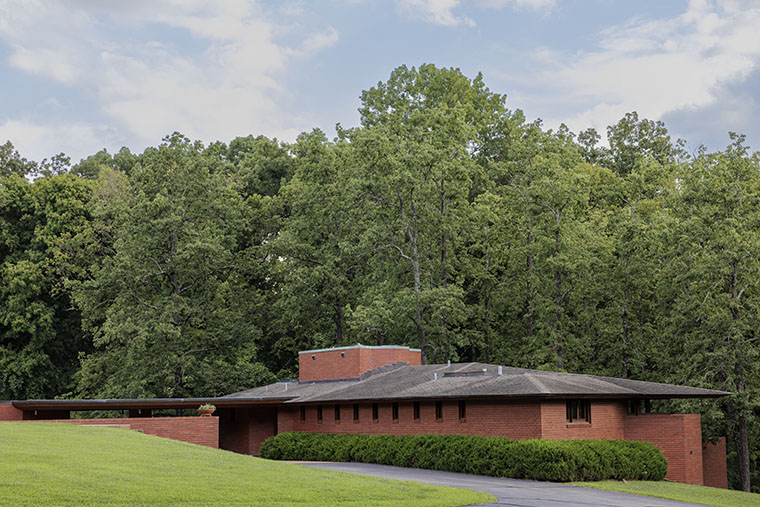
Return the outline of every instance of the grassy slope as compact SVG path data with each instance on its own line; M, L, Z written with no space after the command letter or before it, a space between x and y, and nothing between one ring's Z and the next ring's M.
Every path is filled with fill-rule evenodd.
M310 505L461 505L493 501L494 497L484 493L346 474L269 461L141 434L123 429L88 427L49 423L8 423L0 423L0 503L9 505L134 503L159 504L186 502L209 504L283 504L306 503Z
M639 481L630 481L625 483L616 481L603 481L587 483L571 483L574 485L649 496L715 506L720 507L741 507L760 506L760 494L751 493L708 487L669 482Z

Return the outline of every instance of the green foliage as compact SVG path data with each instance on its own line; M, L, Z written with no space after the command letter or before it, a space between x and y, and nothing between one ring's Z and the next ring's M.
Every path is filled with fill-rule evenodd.
M667 471L666 461L660 450L651 444L644 442L601 440L573 440L563 441L541 440L512 441L504 438L452 435L407 435L403 436L348 434L282 433L265 441L260 450L261 458L284 460L351 461L511 478L564 482L571 481L595 481L609 479L648 480L662 480Z
M221 175L210 170L215 160L206 156L201 145L174 134L160 148L147 150L130 173L129 181L114 185L118 179L106 171L101 174L97 196L111 200L110 206L95 200L96 227L109 234L94 238L99 249L112 251L92 271L92 278L76 287L75 293L88 327L92 331L95 351L84 357L77 378L80 395L104 397L161 397L216 396L271 380L271 375L254 365L259 331L248 318L255 311L257 292L247 288L242 277L247 260L237 249L236 231L243 227L245 209L241 199Z
M37 168L37 164L22 157L9 140L4 144L0 145L0 178L15 175L24 177L33 173Z
M32 183L16 175L0 179L0 399L14 399L51 397L71 389L72 376L78 366L77 353L91 348L80 327L78 312L72 309L72 301L65 287L65 280L80 276L84 260L69 248L68 240L88 227L91 218L86 207L91 195L91 184L69 175L40 179Z

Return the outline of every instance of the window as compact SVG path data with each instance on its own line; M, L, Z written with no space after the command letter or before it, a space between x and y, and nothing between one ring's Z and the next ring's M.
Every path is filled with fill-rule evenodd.
M323 416L323 414L322 405L318 405L317 408L317 418L318 422L322 422Z
M379 419L379 408L378 403L373 403L372 406L372 417L373 421L377 422Z
M590 408L590 402L587 400L568 400L566 403L566 415L568 423L591 423Z
M458 406L459 404L459 419L461 420L465 420L466 418L466 403L464 400L460 400Z
M392 418L394 421L398 421L399 417L399 413L398 409L399 409L398 403L393 402L395 403L392 404Z
M353 418L354 422L359 422L359 404L353 404Z
M336 404L334 407L334 415L335 421L340 421L340 415L341 417L340 409L340 405Z
M413 417L415 421L419 421L420 419L420 402L414 402L413 407Z
M301 406L300 409L300 419L301 421L305 421L306 419L306 408L305 406Z
M651 400L647 399L645 400L629 400L627 406L627 414L637 416L646 413L652 413L652 404Z
M442 401L436 401L435 404L435 416L437 421L441 421L443 417L442 406Z

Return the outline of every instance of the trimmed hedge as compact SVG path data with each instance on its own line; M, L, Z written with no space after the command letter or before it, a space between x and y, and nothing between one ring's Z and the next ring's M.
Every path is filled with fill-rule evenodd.
M667 471L667 463L660 450L651 443L615 440L533 440L513 441L505 438L452 435L408 435L402 436L350 434L283 433L265 440L259 452L262 458L281 460L302 460L370 463L465 473L498 477L560 482L614 480L662 480Z

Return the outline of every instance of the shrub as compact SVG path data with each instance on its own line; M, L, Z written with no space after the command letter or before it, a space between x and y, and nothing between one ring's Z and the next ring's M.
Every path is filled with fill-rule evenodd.
M408 435L404 436L349 434L283 433L266 440L259 451L262 458L288 460L351 461L466 473L499 477L563 482L576 481L621 480L662 480L667 471L666 461L659 449L650 443L606 440L535 440L513 441L505 438L452 435Z

